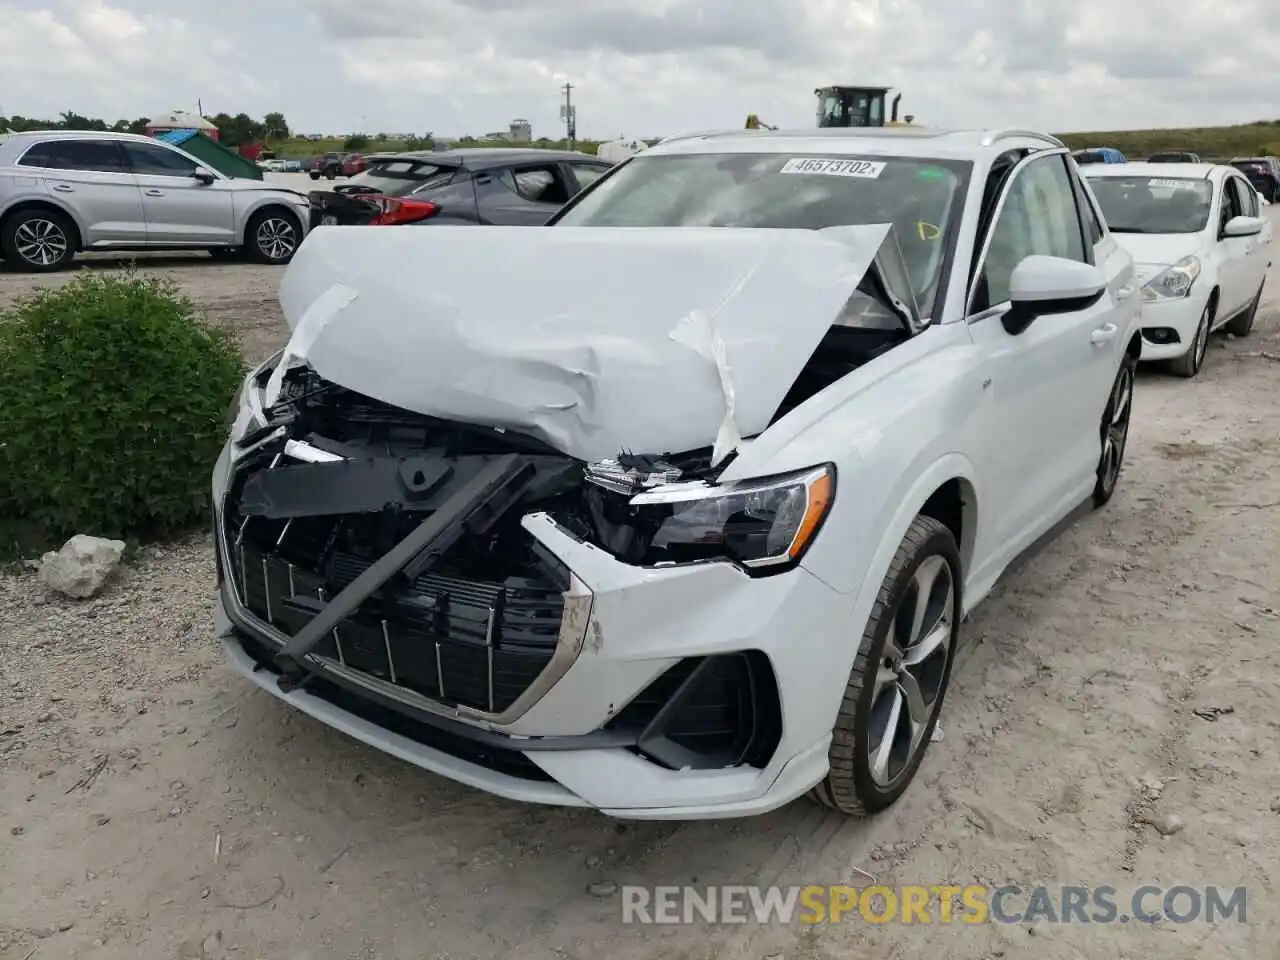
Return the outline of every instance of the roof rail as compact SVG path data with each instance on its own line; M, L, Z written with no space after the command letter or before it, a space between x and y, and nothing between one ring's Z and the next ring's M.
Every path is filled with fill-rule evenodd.
M1049 134L1033 130L1017 128L1006 128L989 131L985 134L980 142L982 146L989 147L1001 140L1012 138L1029 138L1044 141L1056 147L1064 147L1065 145L1061 140Z
M679 141L694 139L706 139L716 137L732 136L738 134L758 134L764 131L747 128L723 128L720 129L697 131L674 135L662 139L659 143L664 144Z

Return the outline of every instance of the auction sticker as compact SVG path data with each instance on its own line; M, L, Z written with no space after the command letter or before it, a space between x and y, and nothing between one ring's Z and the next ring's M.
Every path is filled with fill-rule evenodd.
M803 174L866 178L878 178L886 166L885 162L838 158L791 158L783 166L778 173L785 174Z
M1153 187L1167 188L1175 190L1187 188L1192 188L1196 182L1206 182L1202 180L1198 181L1188 178L1186 179L1152 179L1148 181L1149 185Z

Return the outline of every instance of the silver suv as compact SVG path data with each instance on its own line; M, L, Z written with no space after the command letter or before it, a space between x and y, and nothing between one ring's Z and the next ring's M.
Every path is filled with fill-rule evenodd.
M146 136L89 131L57 130L0 135L0 258L15 267L46 272L67 265L79 250L209 249L216 257L240 252L257 261L270 264L286 264L304 239L309 225L309 202L306 195L255 180L227 178L184 151Z

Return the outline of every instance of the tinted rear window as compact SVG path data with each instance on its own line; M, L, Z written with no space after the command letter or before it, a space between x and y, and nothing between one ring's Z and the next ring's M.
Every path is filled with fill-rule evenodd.
M349 185L356 187L368 188L389 196L401 196L415 191L425 186L438 186L449 182L458 169L433 163L402 159L370 162L364 171L350 178Z

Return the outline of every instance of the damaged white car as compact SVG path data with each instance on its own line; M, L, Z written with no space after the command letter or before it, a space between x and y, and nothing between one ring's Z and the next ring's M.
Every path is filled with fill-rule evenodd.
M738 134L677 140L620 164L542 228L425 231L324 228L302 247L282 281L281 302L293 332L287 349L246 378L235 428L212 477L219 564L218 629L233 665L263 689L330 725L419 766L511 799L596 808L617 817L691 819L759 814L807 793L849 814L884 809L907 788L933 735L955 658L961 621L1015 558L1083 503L1111 498L1124 454L1139 337L1133 261L1108 235L1088 188L1058 140L1024 131L944 133L908 129Z

